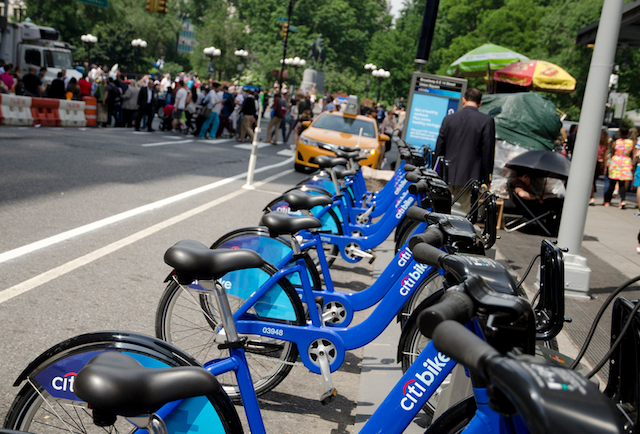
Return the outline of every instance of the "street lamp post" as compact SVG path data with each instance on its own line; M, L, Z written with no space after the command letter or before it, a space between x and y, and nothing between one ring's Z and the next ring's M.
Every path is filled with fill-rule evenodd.
M138 38L131 41L131 45L134 47L134 50L140 50L140 51L136 57L136 72L139 73L139 58L141 54L142 49L146 48L147 46L147 42L142 39Z
M221 55L221 50L213 46L208 47L204 48L203 53L209 57L210 61L209 65L207 67L207 73L211 75L214 74L215 70L215 66L213 61L214 57L217 57Z
M364 65L364 68L368 71L375 71L377 68L376 64L368 63ZM370 79L371 78L367 77L366 84L366 98L368 98L368 95L370 83Z
M235 50L234 53L239 59L239 62L237 66L238 76L238 78L240 78L240 74L244 67L242 60L243 59L247 58L249 54L247 50L241 49L239 50Z
M381 95L381 83L383 78L389 78L390 76L390 72L383 69L377 69L371 72L373 76L378 78L379 82L376 104L379 102Z
M81 41L85 43L87 45L88 53L88 65L90 68L91 62L91 56L90 51L93 44L97 43L98 39L96 36L89 34L83 34L81 37Z
M291 58L287 58L283 60L280 60L280 63L284 63L284 65L289 65L293 66L294 70L294 75L297 75L297 69L302 66L306 66L306 60L300 58L296 56L297 57ZM280 81L284 82L284 79Z

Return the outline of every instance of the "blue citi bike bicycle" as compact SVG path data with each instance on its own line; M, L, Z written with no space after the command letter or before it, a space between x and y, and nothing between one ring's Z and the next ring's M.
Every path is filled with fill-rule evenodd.
M363 346L375 339L402 309L416 291L434 292L439 285L438 272L415 262L409 249L399 252L372 286L360 292L315 291L306 275L307 266L297 238L291 237L293 256L287 256L282 262L287 265L277 269L266 263L259 269L240 270L221 277L236 319L251 318L266 319L279 323L288 330L286 334L273 333L271 328L260 327L248 321L238 322L238 330L245 338L244 343L257 394L264 394L285 379L299 355L305 367L317 374L322 374L324 389L321 401L326 402L332 400L335 392L330 374L342 365L345 351ZM203 363L226 357L226 348L220 348L218 344L225 339L224 329L210 291L203 290L197 281L185 286L176 281L174 272L158 306L156 320L156 336L188 351ZM432 223L445 228L445 245L452 245L469 252L484 253L483 241L469 221L463 218L433 213L430 217ZM293 217L283 213L271 213L262 217L273 236L284 234L292 235L304 229L313 234L312 240L302 245L306 248L320 245L321 234L313 233L321 224L315 217ZM232 399L237 400L241 396L233 375L223 375L218 378ZM348 326L355 312L378 304L367 320L355 326ZM301 288L295 289L287 277L295 274L301 278ZM316 353L319 346L332 349L324 352L328 359L322 360ZM244 246L242 239L228 247L238 249ZM324 268L326 263L320 248L318 254ZM422 219L424 210L419 211L418 216Z

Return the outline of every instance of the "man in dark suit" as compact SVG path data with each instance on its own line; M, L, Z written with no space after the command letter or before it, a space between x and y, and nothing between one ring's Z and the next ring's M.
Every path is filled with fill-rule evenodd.
M152 129L152 124L154 113L155 100L156 96L154 93L154 83L152 79L147 79L145 86L140 89L138 96L136 109L138 110L138 114L135 120L135 130L140 132L140 122L145 113L147 116L147 121L148 131L152 132L156 130Z
M466 92L463 98L463 109L444 118L436 144L436 157L441 156L449 160L448 179L449 187L453 195L459 193L470 178L486 184L489 189L494 164L495 142L495 126L493 117L477 111L481 104L482 94L478 89L470 88ZM468 211L470 207L469 191L459 199L463 211Z

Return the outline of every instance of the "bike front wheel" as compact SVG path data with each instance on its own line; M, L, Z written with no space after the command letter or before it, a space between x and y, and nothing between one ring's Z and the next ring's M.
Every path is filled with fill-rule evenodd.
M156 315L156 336L180 348L190 354L203 364L228 357L228 349L219 350L218 345L226 341L220 315L214 295L182 286L173 281L167 286L159 303ZM289 374L298 356L297 348L294 343L260 335L249 335L243 345L256 394L259 396L273 389ZM281 281L280 285L289 305L295 312L295 317L282 322L304 326L304 313L300 300L295 291L288 281ZM215 376L234 403L241 402L239 389L234 373L230 372ZM228 293L228 297L233 313L244 304L245 299ZM248 313L262 320L260 313L252 308Z

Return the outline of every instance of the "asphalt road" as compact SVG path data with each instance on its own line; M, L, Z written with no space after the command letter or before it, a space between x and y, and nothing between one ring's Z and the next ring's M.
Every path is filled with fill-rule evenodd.
M18 390L11 385L29 362L52 345L72 336L96 330L126 330L153 335L155 309L164 287L163 280L170 269L162 260L165 249L182 239L193 239L208 244L235 228L257 225L264 205L305 176L294 172L290 153L281 146L266 145L258 150L258 171L254 179L255 190L243 189L250 150L230 140L205 141L192 137L162 133L136 133L129 129L26 128L2 126L0 130L0 218L2 229L0 244L0 416L2 421ZM348 354L343 367L333 377L341 396L330 406L322 408L317 400L320 394L321 377L308 373L304 367L295 367L289 377L261 401L268 432L353 432L362 349ZM347 289L357 289L371 284L371 269L364 266L354 268L338 263L333 276L337 286Z

